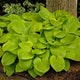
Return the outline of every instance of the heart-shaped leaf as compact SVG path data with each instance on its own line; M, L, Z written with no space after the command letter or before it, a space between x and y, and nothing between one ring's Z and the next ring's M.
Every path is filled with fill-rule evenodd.
M37 57L36 59L35 57L33 64L34 62L34 68L38 71L43 73L47 72L50 68L49 60L47 58L43 58L41 61L41 59Z
M57 72L62 71L63 70L65 66L65 62L63 58L61 56L57 56L57 57L53 55L50 57L50 63L53 69Z

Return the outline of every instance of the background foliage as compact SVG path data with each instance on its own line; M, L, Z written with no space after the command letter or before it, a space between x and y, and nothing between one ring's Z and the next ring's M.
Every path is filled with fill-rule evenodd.
M23 3L25 0L0 0L0 13L1 13L1 11L3 11L3 8L2 7L4 4L9 3L9 4L14 3L14 4L20 3L23 8ZM28 0L31 4L42 3L46 5L46 0ZM80 1L78 0L78 18L80 16ZM27 10L27 8L29 8L31 5L28 6L28 7L25 6L26 11L32 10L32 12L35 12L32 10L32 6L31 9L29 9ZM21 12L24 12L24 10L22 10ZM20 10L21 7L20 8L18 8ZM21 13L18 11L18 13ZM6 6L5 8L7 8ZM9 6L9 5L8 5ZM15 6L16 6L16 5ZM33 6L33 5L32 5ZM36 6L36 5L35 5ZM14 11L15 11L15 10Z
M22 0L18 1L20 0L15 0L14 2L7 0L9 1L4 1L4 0L0 2L1 4L2 9L3 7L3 11L9 14L13 14L11 13L17 14L21 14L28 11L29 13L29 11L33 13L36 12L38 12L40 8L40 6L46 6L42 3L46 2L43 0L45 2L40 2L40 0L36 0L38 1L34 0L35 1L28 0Z

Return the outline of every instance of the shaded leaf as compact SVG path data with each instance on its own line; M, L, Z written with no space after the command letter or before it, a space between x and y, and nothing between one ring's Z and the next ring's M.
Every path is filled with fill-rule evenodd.
M37 71L34 67L34 71L37 75L41 76L45 74L44 73Z
M3 71L7 73L5 74L8 76L10 76L14 73L16 64L14 63L10 65L5 65L3 69L5 70Z
M34 71L34 69L30 69L32 70L28 70L28 72L33 78L37 77L37 75Z
M1 46L0 47L0 56L1 58L4 53Z
M65 61L65 66L64 70L67 71L70 69L70 61L68 59L64 59Z
M15 69L16 72L21 72L25 70L21 68L18 62Z

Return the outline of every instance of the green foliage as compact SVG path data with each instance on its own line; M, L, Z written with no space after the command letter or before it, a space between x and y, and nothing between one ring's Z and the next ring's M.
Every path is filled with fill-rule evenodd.
M68 71L70 67L70 63L69 59L76 61L80 61L80 23L77 19L76 17L72 16L67 12L62 10L55 11L54 13L50 13L47 9L41 6L41 8L39 12L37 13L25 12L27 13L22 14L22 16L17 16L19 15L12 14L6 17L2 16L0 18L1 19L0 24L0 45L1 43L0 50L0 54L2 65L3 63L4 71L9 76L10 76L15 72L13 71L17 72L28 71L28 72L32 77L41 76L45 74L50 68L50 66L57 72L59 72L63 70Z
M27 11L33 12L31 13L38 12L40 10L40 6L46 6L42 3L40 3L36 2L35 4L32 4L30 1L26 0L23 2L23 6L27 6Z
M2 7L4 8L4 12L8 13L9 14L21 14L25 12L25 8L20 5L22 4L18 3L17 4L11 3L11 5L7 4L6 4Z
M37 3L35 4L33 4L27 0L26 0L23 2L23 6L22 7L21 3L16 3L18 4L12 3L10 5L6 3L6 5L5 3L3 7L4 11L5 12L9 14L21 14L25 12L26 11L34 13L39 11L40 10L40 6L46 6L42 3L35 2Z

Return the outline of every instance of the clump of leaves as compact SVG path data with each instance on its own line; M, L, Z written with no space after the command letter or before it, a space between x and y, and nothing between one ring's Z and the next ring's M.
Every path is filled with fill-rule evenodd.
M28 71L28 72L31 76L35 78L37 75L41 76L45 74L50 69L50 65L56 72L59 72L63 70L68 71L70 67L70 63L69 59L76 61L80 61L80 24L77 18L73 16L72 16L67 12L62 10L58 10L58 11L52 13L50 12L45 8L41 6L41 11L40 9L39 13L35 13L33 14L29 12L24 13L22 16L17 16L19 15L12 14L7 17L0 17L1 21L0 22L0 45L1 43L0 50L0 57L2 57L1 61L4 68L4 73L5 71L7 75L10 76L15 72L17 72Z
M6 4L3 6L4 10L4 12L8 13L9 14L21 14L25 12L25 11L32 12L32 13L39 12L40 8L40 6L46 6L42 3L35 2L37 3L35 4L33 4L27 0L26 0L23 2L23 6L19 3L16 4L12 3L10 4L12 5ZM27 10L26 11L26 9L27 9Z
M18 3L17 4L11 3L11 5L7 4L6 4L2 7L4 8L4 12L8 13L9 14L21 14L25 12L25 8L20 5L22 4Z
M32 4L30 1L26 0L23 2L23 5L24 7L27 6L27 11L29 12L36 13L34 12L39 12L40 8L40 6L46 6L42 3L40 3L36 2L35 4Z

